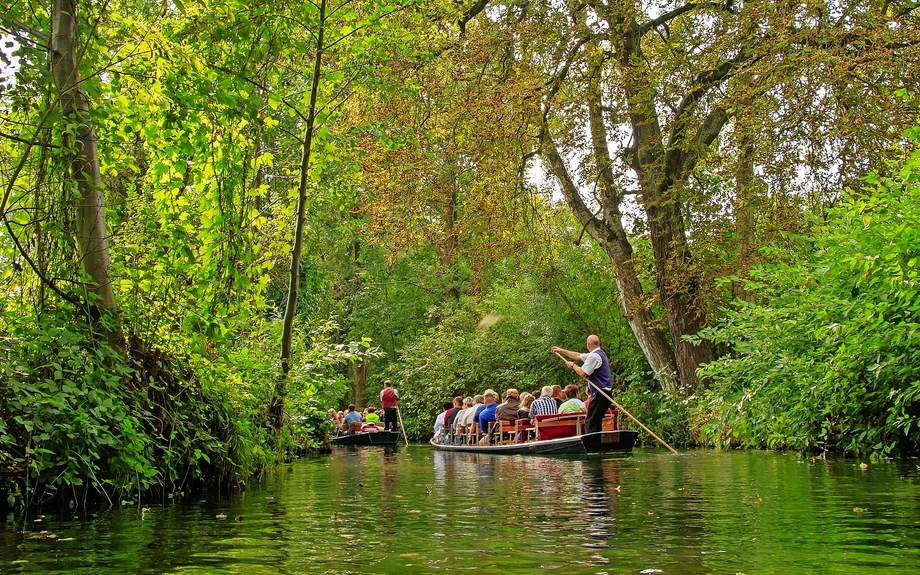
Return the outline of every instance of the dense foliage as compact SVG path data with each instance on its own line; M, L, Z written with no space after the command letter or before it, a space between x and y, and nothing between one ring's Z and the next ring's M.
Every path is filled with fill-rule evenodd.
M173 492L198 484L239 484L286 456L323 448L330 424L324 409L375 403L385 378L402 392L404 423L413 438L425 438L442 401L458 395L572 382L549 346L582 349L587 335L595 332L610 355L623 405L677 444L839 450L890 455L918 448L917 255L918 155L893 168L905 142L901 130L916 121L917 7L860 2L825 3L493 2L334 0L299 3L204 0L169 3L14 2L2 16L4 76L0 77L0 371L0 485L8 505ZM878 173L859 191L842 190L872 170Z
M861 191L848 190L807 235L788 236L790 251L782 253L782 261L755 269L746 287L756 295L755 302L726 312L724 321L706 335L727 346L729 354L705 368L712 385L701 397L702 436L708 442L730 446L832 450L888 456L920 449L920 417L920 269L920 152L914 152L895 177L869 177ZM916 146L920 131L913 129L907 135Z

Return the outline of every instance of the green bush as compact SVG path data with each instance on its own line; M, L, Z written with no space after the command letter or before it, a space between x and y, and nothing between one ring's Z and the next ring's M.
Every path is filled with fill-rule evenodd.
M6 316L7 329L0 340L4 384L0 389L0 465L23 472L24 489L11 491L9 503L14 505L16 497L44 499L68 487L82 493L84 486L119 492L148 490L160 477L152 461L153 449L150 437L145 433L151 413L137 409L142 395L130 385L133 370L101 339L65 315L48 312L42 316L41 326Z
M706 367L704 375L713 381L696 415L703 439L713 444L809 450L824 449L889 456L920 449L920 434L915 432L920 416L920 289L920 152L914 152L896 178L869 177L866 187L857 192L848 189L808 237L791 238L798 249L786 262L762 267L754 273L748 288L759 295L759 303L725 311L724 322L704 334L733 352ZM907 134L916 143L920 129Z

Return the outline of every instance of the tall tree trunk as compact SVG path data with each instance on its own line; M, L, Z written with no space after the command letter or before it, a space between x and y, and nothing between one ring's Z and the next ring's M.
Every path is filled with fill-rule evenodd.
M738 258L739 272L748 268L752 256L754 227L754 198L756 197L753 158L753 144L750 136L743 136L739 143L739 155L735 178L736 185L734 211L735 224L738 246ZM737 299L749 302L753 301L752 294L745 289L743 280L737 280L733 287L734 295Z
M543 153L573 213L587 232L604 250L614 267L620 300L625 316L648 363L664 388L673 389L675 385L676 364L666 339L649 307L649 299L643 290L634 264L631 258L632 249L622 225L618 207L605 206L604 218L595 218L582 199L549 132L548 126L544 125L542 133L543 143Z
M691 112L700 95L695 93L687 95L678 108L666 146L654 99L655 89L642 65L641 39L642 31L627 10L620 15L617 53L631 126L633 146L629 152L631 167L638 177L641 191L640 200L645 213L656 264L656 280L660 301L667 318L681 387L689 393L699 386L697 370L700 365L711 360L711 345L705 338L695 342L686 341L684 336L695 336L706 326L706 314L699 292L701 283L686 237L680 193L681 185L698 159L699 153L710 145L727 119L723 110L716 110L694 131L690 130Z
M603 231L595 237L614 265L618 289L627 319L641 349L664 388L675 390L678 368L674 355L650 308L650 302L641 285L632 257L632 247L623 228L620 207L624 195L616 182L612 170L613 163L608 144L609 138L604 120L600 83L600 64L597 60L598 50L593 50L590 58L592 74L587 87L587 101L592 148L601 196Z
M366 367L363 361L359 359L355 364L355 406L358 411L363 411L365 404L366 382Z
M289 286L284 317L281 344L281 361L282 373L276 384L275 392L269 412L271 423L275 432L281 429L283 418L287 379L291 368L293 325L296 314L299 291L300 261L302 250L309 171L319 85L324 46L324 37L326 17L326 0L320 0L316 49L307 120L304 134L298 193L297 212L294 239L291 252L291 262L289 270Z
M52 73L59 92L64 121L75 128L65 130L65 154L67 154L68 173L64 186L71 186L76 214L77 238L82 268L92 280L90 308L94 317L98 317L100 312L118 313L110 276L110 257L107 237L103 194L95 134L89 113L89 103L82 88L79 67L78 25L75 0L52 0ZM108 340L117 349L123 349L124 343L120 328L103 327Z

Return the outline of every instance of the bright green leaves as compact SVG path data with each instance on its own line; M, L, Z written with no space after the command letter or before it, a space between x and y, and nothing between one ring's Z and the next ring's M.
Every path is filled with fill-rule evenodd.
M773 264L754 271L764 303L728 312L723 325L707 332L717 342L730 345L738 354L713 363L705 371L713 380L705 433L711 441L804 449L826 448L893 456L902 446L917 450L916 415L920 400L920 301L916 259L920 256L920 227L909 222L920 222L920 186L916 177L919 152L913 153L895 178L869 177L868 186L859 192L847 191L823 221L818 222L810 236L799 240L798 260L790 264Z
M69 313L45 313L40 327L31 324L26 316L9 316L5 318L6 334L17 337L18 346L3 346L3 376L6 383L0 390L0 410L17 414L7 422L0 422L0 442L4 447L0 465L10 465L28 472L32 483L47 493L85 485L99 489L107 482L138 490L149 488L158 474L151 462L151 447L149 439L143 432L142 416L134 411L132 394L123 384L123 379L130 378L134 371L122 363L121 357L106 346L90 346L92 334L80 325L74 325Z

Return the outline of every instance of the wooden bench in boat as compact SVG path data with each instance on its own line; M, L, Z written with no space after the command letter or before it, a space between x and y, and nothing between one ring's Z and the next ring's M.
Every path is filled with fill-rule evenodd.
M578 412L574 413L537 415L534 419L534 425L537 440L552 439L582 434L586 432L585 425L586 412ZM614 431L618 429L618 410L608 410L602 422L602 431Z
M526 441L530 438L530 432L534 430L531 419L520 419L513 421L506 420L492 423L490 433L495 436L494 440L503 444L516 443L520 443ZM497 425L501 425L500 430Z
M584 428L585 412L578 412L577 413L551 414L538 415L533 418L536 435L537 440L543 440L574 436L583 434Z

